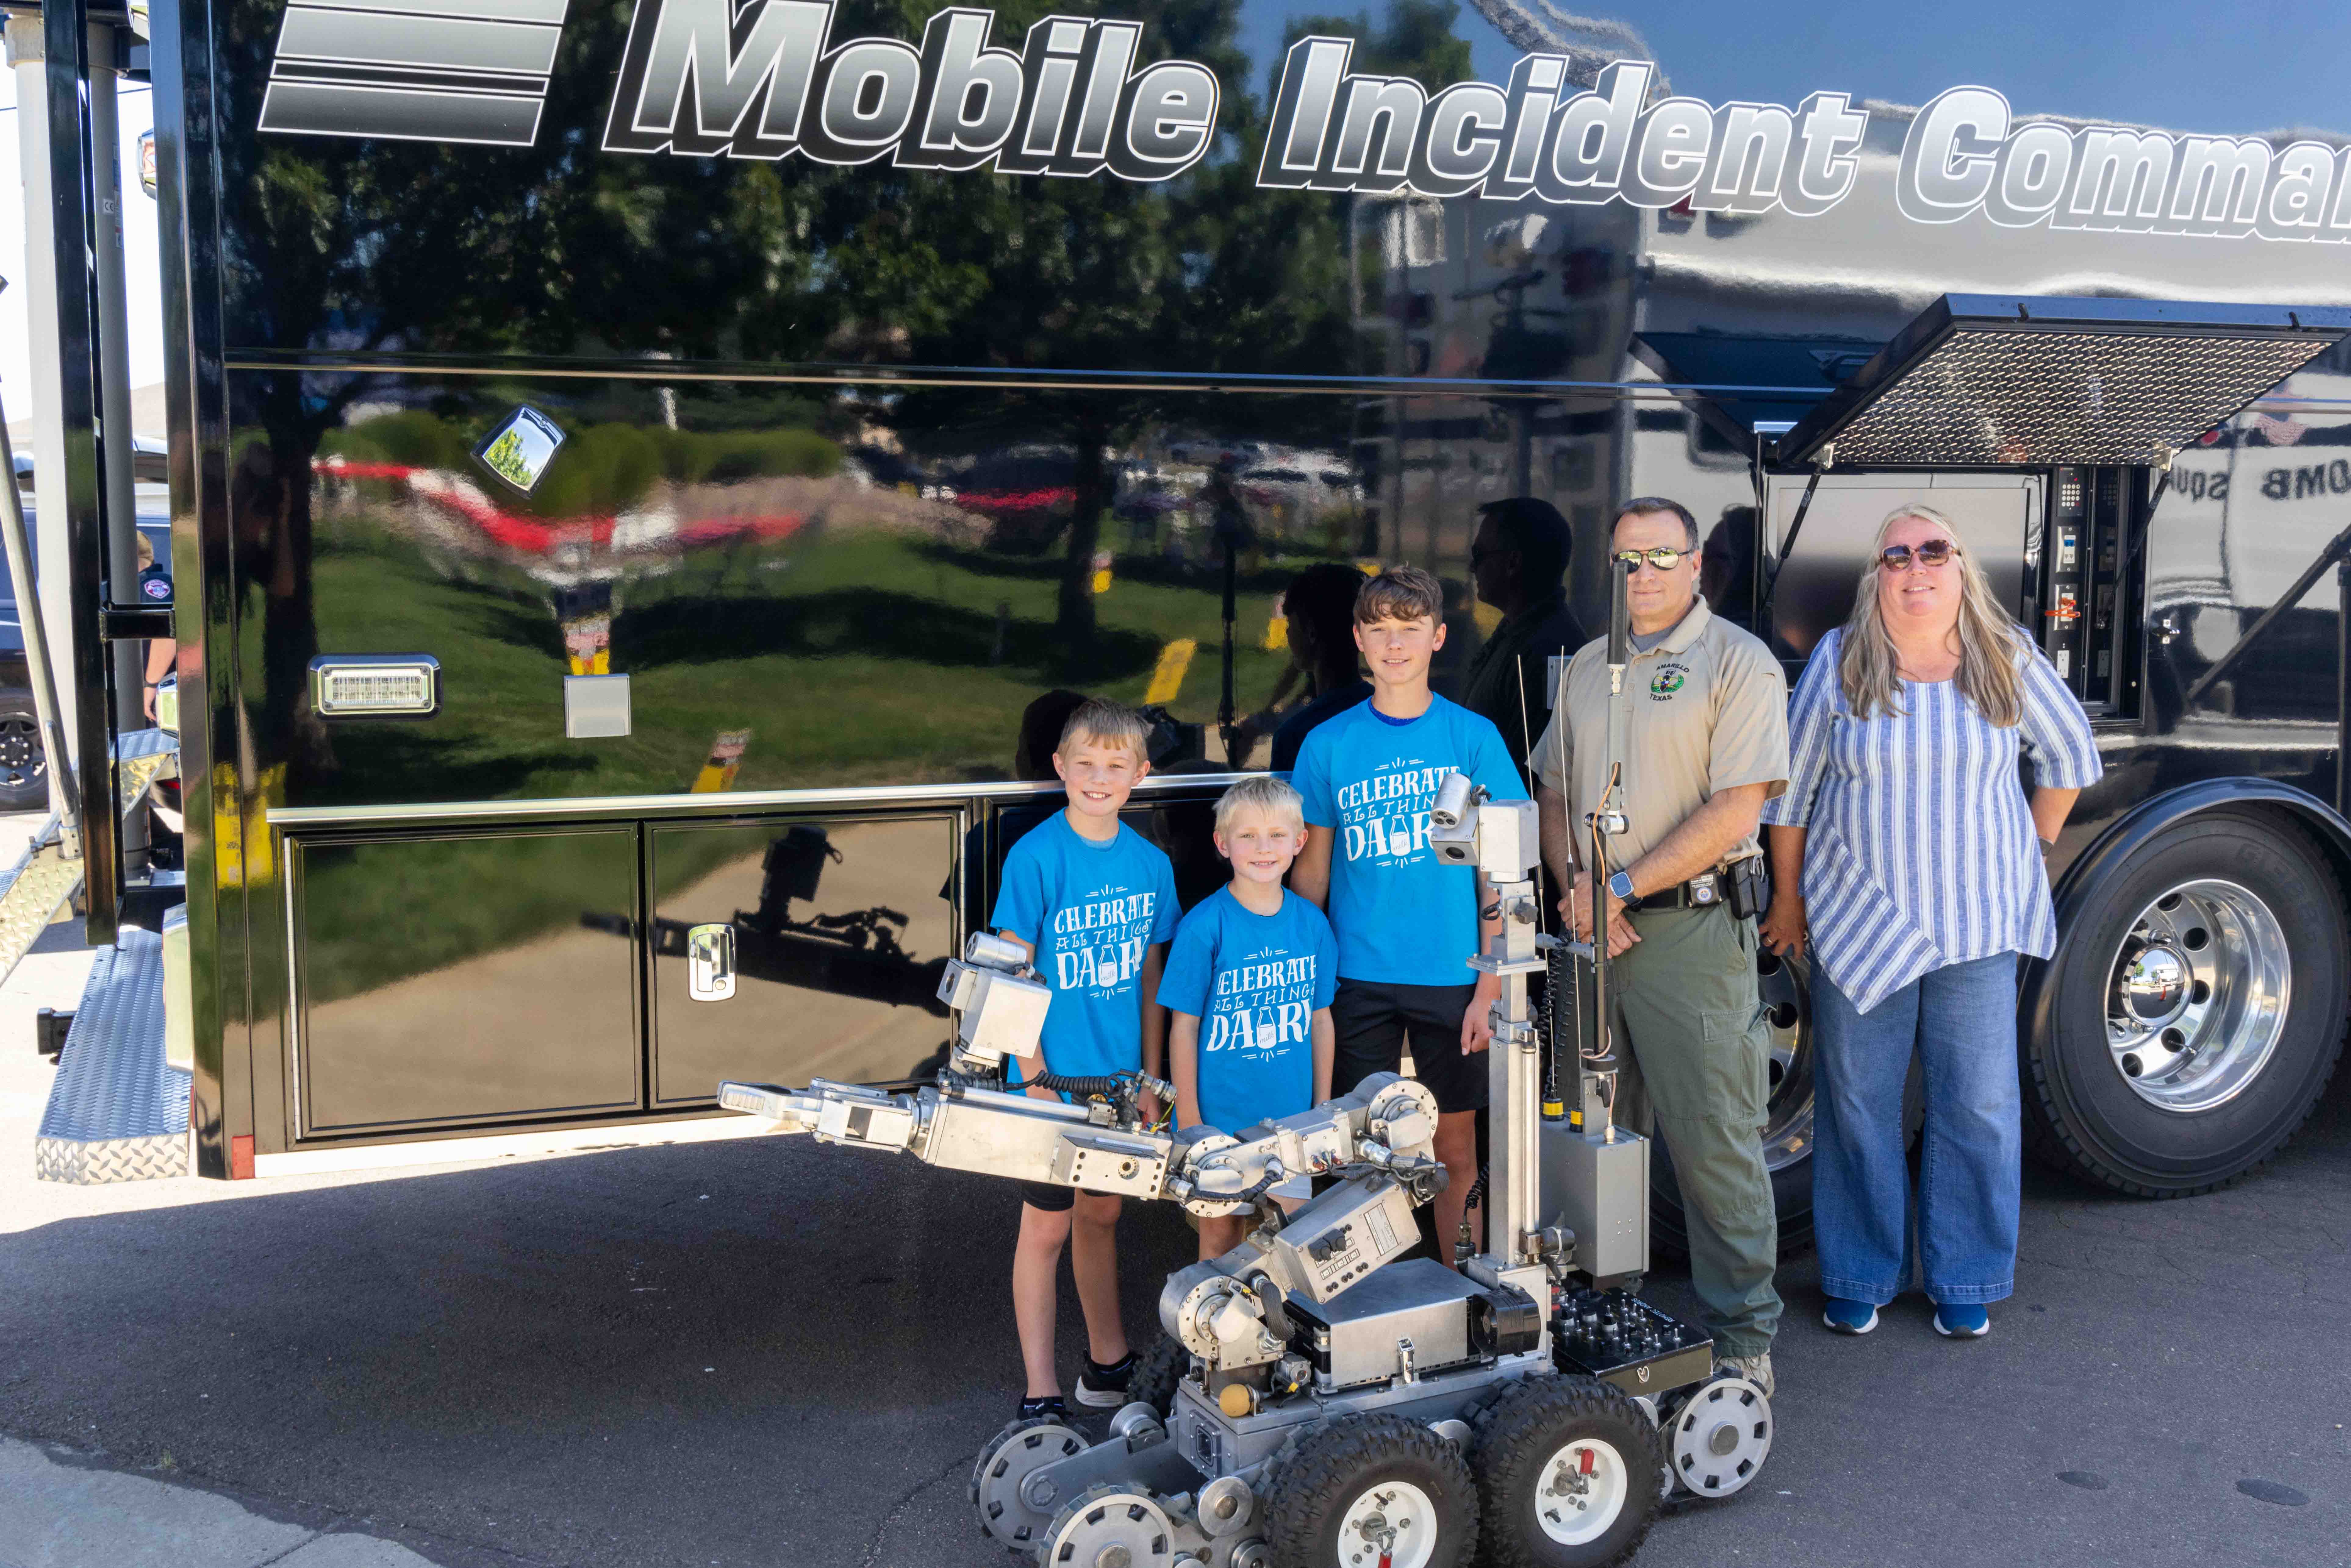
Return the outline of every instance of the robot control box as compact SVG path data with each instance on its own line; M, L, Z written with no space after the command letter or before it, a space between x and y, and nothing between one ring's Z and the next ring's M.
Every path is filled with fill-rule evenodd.
M1596 1281L1611 1281L1645 1271L1648 1262L1649 1140L1619 1127L1595 1133L1562 1121L1542 1123L1539 1133L1542 1193L1546 1208L1575 1235L1575 1267Z

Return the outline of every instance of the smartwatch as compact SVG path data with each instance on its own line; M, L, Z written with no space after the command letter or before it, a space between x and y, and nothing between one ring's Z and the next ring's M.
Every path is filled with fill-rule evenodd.
M1641 898L1635 893L1628 871L1619 870L1612 874L1608 881L1608 892L1626 912L1637 911L1641 906Z

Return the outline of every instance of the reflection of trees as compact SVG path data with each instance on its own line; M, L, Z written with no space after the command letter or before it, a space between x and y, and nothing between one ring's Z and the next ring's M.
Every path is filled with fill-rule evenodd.
M1207 63L1224 83L1219 154L1163 184L923 172L599 152L599 136L633 0L572 0L536 146L509 148L251 135L283 11L278 0L231 0L216 44L216 124L240 129L221 144L225 335L230 345L365 353L662 355L683 361L896 363L987 371L1164 369L1199 373L1330 373L1358 365L1348 309L1348 196L1256 188L1268 90L1238 45L1238 0L1162 0L1114 7L1144 24L1140 58L1185 57ZM308 579L311 458L359 399L400 394L378 377L260 373L235 412L266 438L240 468L233 495L243 574L263 591L265 716L299 713L306 665L319 643ZM1026 393L935 384L871 398L867 411L918 447L1047 439L1076 449L1075 500L1062 555L1057 628L1076 653L1092 643L1095 613L1086 578L1113 489L1104 455L1171 407L1167 395L1141 391ZM1315 29L1362 36L1364 67L1414 73L1433 88L1471 74L1447 0L1390 0L1381 21L1318 18ZM933 0L843 0L835 32L918 37ZM1325 399L1276 399L1250 437L1329 439ZM995 42L1011 44L1054 6L1026 0L998 9Z

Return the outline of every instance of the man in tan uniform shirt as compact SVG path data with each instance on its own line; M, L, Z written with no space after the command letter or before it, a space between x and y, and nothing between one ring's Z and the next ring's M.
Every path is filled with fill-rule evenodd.
M1690 880L1756 851L1762 803L1785 789L1789 765L1784 675L1767 648L1750 634L1714 616L1696 593L1699 543L1694 520L1675 502L1647 497L1625 504L1613 528L1612 554L1641 553L1628 586L1634 650L1625 674L1626 756L1619 799L1629 830L1605 842L1614 889L1599 892L1614 969L1616 1021L1630 1061L1620 1082L1619 1118L1642 1130L1644 1107L1671 1155L1686 1213L1693 1279L1720 1361L1771 1391L1770 1348L1782 1308L1775 1289L1776 1214L1760 1139L1768 1095L1769 1033L1756 987L1754 923L1732 917L1724 896L1729 879L1693 891ZM1594 890L1586 867L1587 821L1606 790L1609 685L1604 638L1583 646L1570 664L1551 724L1534 749L1545 862L1566 889L1561 909L1578 936L1591 934Z

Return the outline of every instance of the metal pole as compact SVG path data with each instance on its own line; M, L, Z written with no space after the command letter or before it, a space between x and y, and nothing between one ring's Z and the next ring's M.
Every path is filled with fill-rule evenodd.
M2336 645L2338 719L2335 755L2335 808L2339 815L2351 811L2351 775L2346 775L2346 766L2351 764L2351 557L2337 561Z
M78 793L61 719L41 606L36 595L26 593L22 586L36 580L19 488L13 480L13 451L4 422L0 420L0 463L7 464L11 476L5 486L5 505L0 507L0 547L4 547L11 580L18 585L17 606L26 658L43 741L48 756L52 800L57 802L67 858L78 855L80 848Z
M39 533L38 559L55 563L43 579L27 572L16 577L20 606L37 605L40 619L57 630L57 658L69 673L74 666L68 561L71 558L68 515L65 431L58 413L62 397L62 352L56 305L55 211L52 198L50 131L44 21L39 15L14 14L5 21L6 58L16 77L20 174L22 179L33 434L35 518ZM78 756L68 747L58 746L45 722L44 746L48 749L51 809L63 818L69 810L57 781L72 775ZM58 730L68 741L78 735L76 689L70 678L52 692Z
M119 110L121 35L112 24L88 26L93 227L91 235L98 307L99 410L103 465L99 478L105 495L107 596L115 602L137 601L138 565L134 483L134 446L131 404ZM120 735L152 726L144 709L145 642L123 638L106 649L114 685L113 731ZM126 867L147 865L147 816L142 810L120 822L120 850Z
M120 152L118 30L107 23L89 26L92 159L90 167L97 225L92 235L99 318L99 414L105 436L101 481L106 496L109 592L115 602L131 602L139 572L134 495L134 453L129 363L123 218ZM113 647L118 724L125 730L147 727L141 698L143 646L127 639Z

